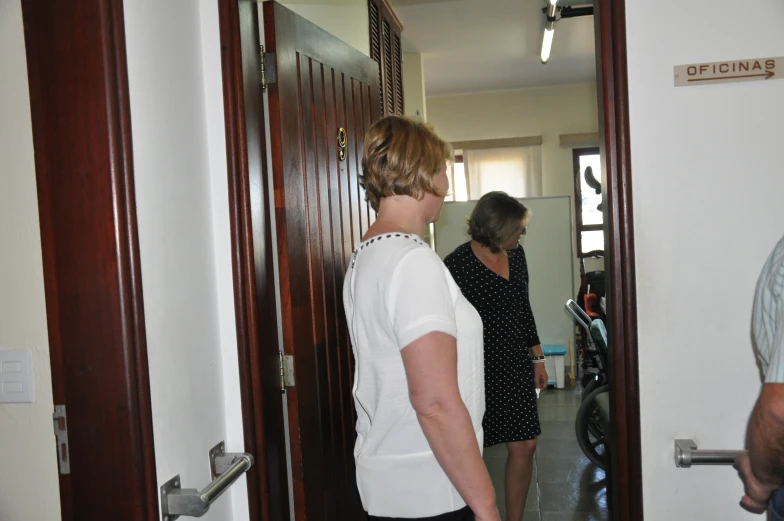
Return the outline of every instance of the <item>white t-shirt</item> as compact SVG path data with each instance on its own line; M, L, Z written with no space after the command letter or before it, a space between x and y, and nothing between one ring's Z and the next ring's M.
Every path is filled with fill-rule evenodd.
M357 414L355 454L358 487L364 508L370 515L386 517L429 517L461 509L465 503L437 461L426 439L410 401L401 350L414 341L431 332L443 332L457 338L457 369L460 394L468 410L480 449L483 444L482 420L485 410L483 336L481 318L471 304L465 299L440 258L416 235L392 233L374 237L360 244L355 251L344 282L344 304L356 363L353 392Z

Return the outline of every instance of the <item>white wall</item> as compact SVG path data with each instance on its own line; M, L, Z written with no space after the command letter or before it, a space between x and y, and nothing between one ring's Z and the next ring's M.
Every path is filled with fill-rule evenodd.
M543 196L574 195L573 159L571 149L561 147L558 140L561 134L598 132L598 110L596 86L587 84L561 87L519 90L427 98L428 121L434 125L441 136L450 141L461 141L542 135Z
M136 0L124 3L125 13L137 206L157 470L159 485L179 473L185 488L203 488L210 480L207 451L223 439L231 452L243 451L231 270L226 163L217 3L211 0L177 1ZM244 478L232 486L230 493L220 498L203 519L240 521L247 518L247 491Z
M403 53L402 62L404 101L405 115L416 118L422 121L427 121L425 82L425 76L422 55L419 53L408 53Z
M279 0L279 3L340 39L366 55L370 56L368 9L367 0Z
M34 404L0 405L0 496L0 518L4 521L60 521L60 511L57 462L52 422L53 404L38 209L25 49L20 0L0 0L0 134L0 349L29 349L32 353L34 389Z
M754 4L755 17L750 21L747 3L731 1L626 0L637 293L645 519L760 519L741 510L738 503L744 490L732 467L674 468L672 440L677 437L695 438L701 448L742 449L746 422L760 384L750 344L750 317L755 280L770 250L784 231L784 170L781 159L781 116L784 112L784 81L776 81L673 88L673 66L678 64L783 55L784 45L784 4L778 0L762 0Z

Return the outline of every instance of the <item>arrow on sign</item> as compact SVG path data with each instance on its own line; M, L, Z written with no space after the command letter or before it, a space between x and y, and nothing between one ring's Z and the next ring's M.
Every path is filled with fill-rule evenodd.
M766 81L771 78L776 74L772 70L765 73L748 75L728 76L723 76L707 78L702 78L688 79L687 82L713 81L732 79L741 79L759 77L764 77Z

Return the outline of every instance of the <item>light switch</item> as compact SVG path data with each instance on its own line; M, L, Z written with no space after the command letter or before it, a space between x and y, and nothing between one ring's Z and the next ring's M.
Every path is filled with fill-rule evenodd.
M32 369L31 366L31 354L29 350L10 350L0 349L0 403L33 403Z

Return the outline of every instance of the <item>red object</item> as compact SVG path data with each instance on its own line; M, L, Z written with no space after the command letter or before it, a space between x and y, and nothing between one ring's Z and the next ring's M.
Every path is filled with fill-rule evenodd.
M585 310L589 317L594 318L601 318L598 312L594 311L594 307L598 307L598 296L594 293L584 294L584 304Z

